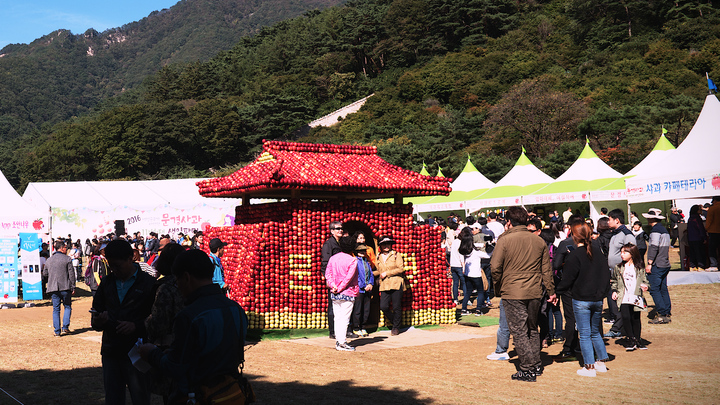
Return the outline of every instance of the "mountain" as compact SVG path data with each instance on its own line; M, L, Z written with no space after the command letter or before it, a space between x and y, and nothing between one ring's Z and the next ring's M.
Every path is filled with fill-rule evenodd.
M12 140L39 129L88 112L103 100L139 86L144 78L169 64L202 62L233 46L244 36L255 34L264 26L314 10L338 4L342 0L182 0L171 8L155 12L143 19L101 33L91 29L80 35L59 29L28 44L9 45L0 50L0 141Z
M587 139L598 155L621 173L630 169L651 151L663 127L674 146L681 142L692 127L707 92L706 73L717 82L720 72L720 14L716 2L636 0L621 3L613 0L355 0L281 21L239 41L205 62L168 64L120 97L107 98L93 112L41 129L31 141L16 141L0 146L0 165L13 185L21 187L29 181L132 179L194 177L226 173L256 157L263 139L295 139L305 142L375 145L385 161L416 171L426 162L434 173L439 165L450 178L460 172L468 159L489 179L498 180L512 167L524 145L531 160L547 174L557 177L576 159ZM322 127L298 134L295 130L312 120L374 92L362 108L331 127ZM71 41L45 39L45 50ZM42 87L29 85L25 97L44 92ZM88 53L86 43L75 52ZM354 162L336 162L351 168ZM84 57L86 65L97 59Z

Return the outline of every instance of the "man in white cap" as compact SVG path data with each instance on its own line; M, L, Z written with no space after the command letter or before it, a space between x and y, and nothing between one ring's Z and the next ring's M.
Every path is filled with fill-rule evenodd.
M660 224L660 220L665 219L660 209L650 208L648 212L641 214L647 219L649 224L652 228L649 234L648 248L647 252L646 269L647 277L650 284L649 291L655 303L656 317L648 322L652 324L665 324L671 322L671 302L667 286L667 276L670 270L669 251L671 239L670 235L666 228Z

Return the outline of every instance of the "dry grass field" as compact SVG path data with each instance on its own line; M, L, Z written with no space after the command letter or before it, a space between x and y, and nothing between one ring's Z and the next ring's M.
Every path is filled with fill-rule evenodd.
M446 326L428 331L448 331L486 336L481 338L383 350L351 353L275 340L264 340L246 347L246 372L255 387L259 404L611 404L719 404L720 399L720 284L670 286L673 303L673 323L665 325L643 325L643 337L650 342L648 350L628 353L614 340L608 340L609 372L592 379L575 375L580 363L552 363L551 357L561 350L560 344L542 350L546 373L535 383L511 381L510 376L515 370L515 357L509 361L489 361L484 357L494 350L496 326L474 328L457 325ZM80 291L73 305L72 334L58 338L52 336L51 306L46 300L33 308L0 310L0 400L0 404L102 404L103 394L99 349L99 334L89 328L90 298L86 291ZM485 316L497 316L496 308ZM160 404L160 399L154 396L153 403Z

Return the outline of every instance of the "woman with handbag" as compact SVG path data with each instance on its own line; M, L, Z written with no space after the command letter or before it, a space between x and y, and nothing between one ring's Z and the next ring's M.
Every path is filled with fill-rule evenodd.
M395 336L399 334L399 330L402 320L402 294L405 289L404 268L404 262L402 256L393 249L394 240L389 236L382 236L378 242L380 252L377 258L377 268L373 273L375 277L379 277L380 281L380 287L379 289L381 296L380 308L387 319L391 319L392 325L391 335ZM392 303L392 311L389 310Z
M623 262L614 268L611 283L612 299L616 301L620 310L626 335L631 342L626 347L626 351L643 350L648 348L641 342L641 312L647 307L641 292L648 290L649 283L646 275L644 262L639 250L635 245L628 243L622 247L620 252Z

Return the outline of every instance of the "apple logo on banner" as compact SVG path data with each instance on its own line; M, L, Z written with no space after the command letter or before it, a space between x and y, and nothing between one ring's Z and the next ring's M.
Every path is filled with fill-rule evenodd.
M516 204L519 204L519 198L516 198L515 201Z
M582 199L586 199L587 197L586 198L587 194L585 193L582 194Z

